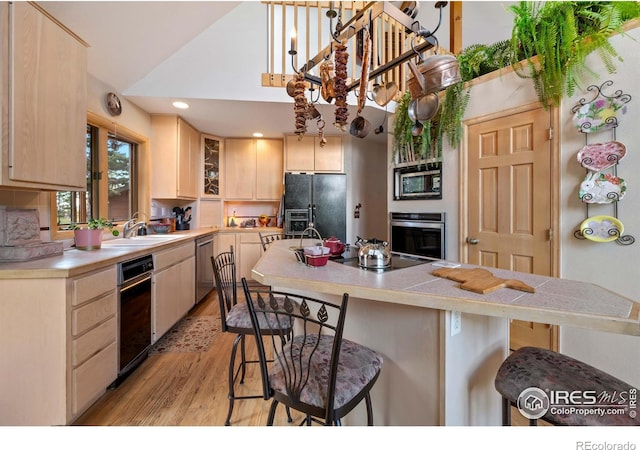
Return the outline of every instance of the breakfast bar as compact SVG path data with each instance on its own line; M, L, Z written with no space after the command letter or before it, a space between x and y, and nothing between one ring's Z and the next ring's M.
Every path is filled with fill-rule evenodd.
M330 260L325 266L311 267L299 262L291 248L299 245L313 245L312 239L304 243L284 240L273 243L251 271L253 279L276 290L300 293L333 301L346 292L350 297L344 337L369 346L382 353L385 359L380 378L372 390L375 425L499 425L501 421L500 397L493 385L497 369L508 354L509 320L514 319L589 329L636 336L640 336L640 303L589 283L495 269L489 269L496 277L518 280L534 288L534 294L505 287L489 293L481 294L462 289L459 282L435 276L431 273L440 268L441 261L425 260L424 264L411 265L398 270L380 271L365 270ZM356 409L344 423L364 425L364 409ZM475 268L461 263L460 268Z

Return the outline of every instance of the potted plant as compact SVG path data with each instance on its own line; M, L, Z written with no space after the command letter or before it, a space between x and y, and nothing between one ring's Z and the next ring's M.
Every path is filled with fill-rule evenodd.
M82 228L79 224L72 224L71 228L74 232L75 247L80 250L92 250L99 249L101 246L103 229L109 229L113 236L118 236L119 232L113 223L103 218L95 219L91 218L87 223L86 228Z

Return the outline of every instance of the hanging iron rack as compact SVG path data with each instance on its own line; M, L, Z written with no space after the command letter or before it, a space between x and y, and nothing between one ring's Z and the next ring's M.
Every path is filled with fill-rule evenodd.
M618 89L613 94L609 95L604 93L604 89L613 86L613 81L607 80L599 86L595 85L591 85L587 87L587 91L594 93L593 97L589 100L582 98L571 110L574 114L581 110L584 106L593 104L597 101L603 101L616 102L619 108L621 108L631 101L631 96ZM610 228L607 233L620 245L631 245L636 241L634 236L627 234L623 234L616 228ZM603 126L605 130L610 130L612 136L612 140L616 142L616 133L618 125L618 119L616 113L605 118L604 122L599 126ZM607 192L605 196L609 200L613 207L613 217L618 220L618 201L621 199L620 192ZM584 136L585 142L585 146L589 143L588 136L593 124L590 120L586 120L580 124L579 130ZM613 176L617 177L617 169L620 156L612 153L603 158L612 163L612 172ZM596 231L591 228L587 227L583 229L578 229L574 231L574 237L583 240ZM582 199L585 204L586 216L586 220L590 217L589 208L589 202L592 197L587 192ZM579 161L583 167L593 162L588 156ZM587 167L587 173L591 172Z
M433 32L422 28L419 23L389 2L374 2L368 3L350 19L332 34L333 38L332 42L300 68L296 73L303 73L306 80L317 85L322 85L321 78L308 72L325 60L329 59L334 50L334 41L339 42L349 40L375 19L385 14L403 25L406 29L420 37L425 40L411 49L369 72L368 80L373 80L409 60L419 54L429 49L437 46L437 40L433 35L440 25L442 18L442 9L449 3L445 1L437 1L434 7L440 10L440 19L437 26ZM361 85L359 77L346 87L348 93Z

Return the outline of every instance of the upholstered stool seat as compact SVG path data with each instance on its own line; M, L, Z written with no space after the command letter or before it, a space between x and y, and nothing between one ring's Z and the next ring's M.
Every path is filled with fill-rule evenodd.
M592 425L603 426L626 425L640 425L640 421L636 412L640 412L640 407L629 400L637 394L637 389L630 385L592 366L562 354L548 350L534 347L523 347L512 353L503 363L499 369L495 381L496 390L503 396L503 424L510 425L510 405L516 405L521 393L528 388L538 388L548 395L551 394L550 406L563 406L568 402L567 408L550 407L542 418L555 425ZM596 407L611 408L605 414L586 413ZM565 392L575 392L575 401L566 400Z

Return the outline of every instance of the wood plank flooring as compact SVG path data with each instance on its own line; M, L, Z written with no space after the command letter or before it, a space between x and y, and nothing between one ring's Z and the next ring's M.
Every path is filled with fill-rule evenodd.
M107 393L76 421L74 425L165 426L223 426L228 410L228 366L230 351L235 335L220 332L206 353L171 353L150 355L135 372L130 375L121 385ZM236 400L231 425L254 426L266 424L270 402L260 399ZM244 385L239 385L237 391L239 395L261 394L261 383L257 364L250 364L246 376ZM191 311L191 315L218 315L218 302L214 292ZM279 406L275 421L277 425L288 425L284 408ZM248 359L256 359L255 344L250 337L247 341ZM295 426L303 417L292 411Z
M223 426L228 410L228 366L230 351L235 335L220 332L206 352L157 354L149 356L136 371L129 376L120 386L109 391L74 423L74 425L114 426ZM231 424L235 426L261 426L266 424L270 402L260 399L236 400ZM244 385L238 385L237 395L261 394L260 377L257 364L250 364L246 376ZM218 315L218 302L215 291L192 310L190 315ZM303 418L301 414L292 411L293 423L287 423L284 408L279 406L275 420L276 425L298 425ZM527 421L515 408L512 412L513 426L528 425ZM247 359L256 359L254 338L248 338L247 343Z

